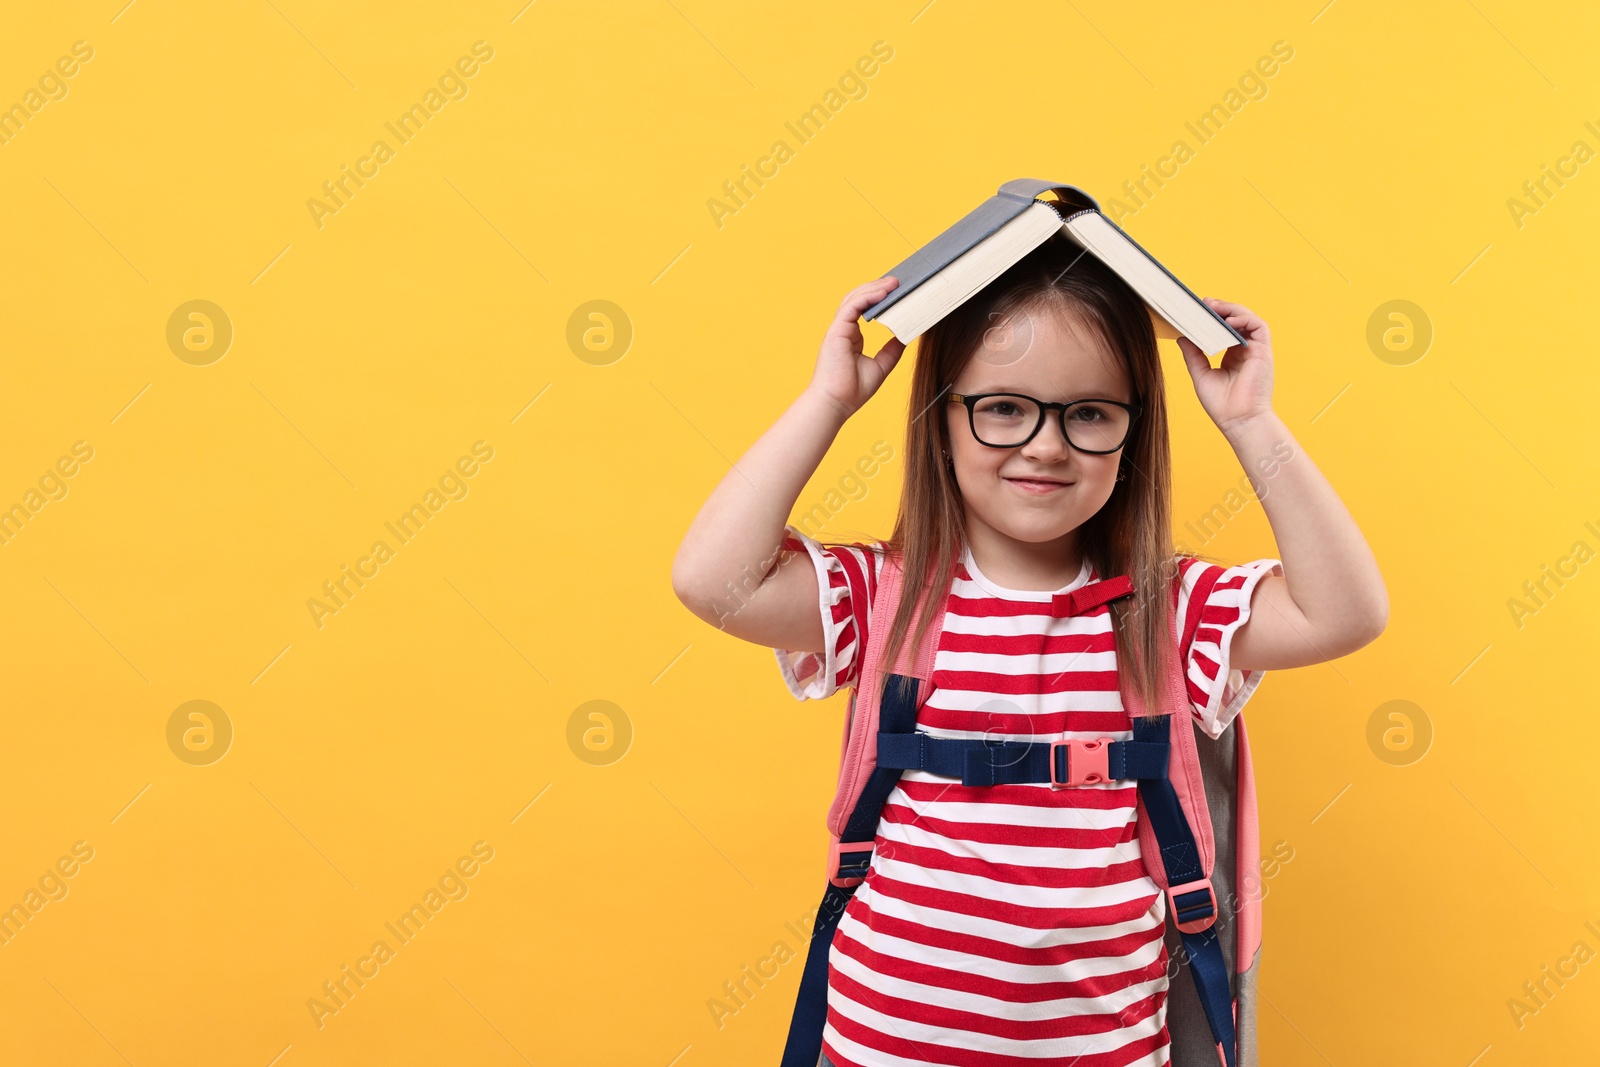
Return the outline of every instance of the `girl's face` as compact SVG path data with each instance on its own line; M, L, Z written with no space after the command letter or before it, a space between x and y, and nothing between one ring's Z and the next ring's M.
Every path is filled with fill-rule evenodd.
M995 544L995 534L1009 541L1070 551L1076 544L1072 533L1106 504L1117 485L1116 476L1127 442L1113 454L1089 454L1073 448L1062 435L1059 414L1052 411L1032 439L1020 447L999 448L983 445L973 435L966 406L946 399L948 435L955 474L965 506L970 541ZM1051 403L1092 397L1132 403L1130 380L1119 359L1074 315L1023 308L1011 315L1006 325L987 331L983 346L970 358L951 389L962 395L998 392L1018 393Z

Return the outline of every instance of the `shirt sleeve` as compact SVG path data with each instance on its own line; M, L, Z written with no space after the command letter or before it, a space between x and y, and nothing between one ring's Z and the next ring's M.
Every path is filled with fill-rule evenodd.
M883 544L821 544L790 525L785 527L784 549L807 552L816 570L824 640L822 652L774 649L780 670L788 689L797 700L822 699L831 696L841 688L855 686L859 678L860 662L866 643L871 607L882 559Z
M1191 557L1183 558L1177 619L1182 620L1180 639L1192 618L1196 623L1193 636L1180 661L1184 669L1193 715L1207 736L1217 740L1256 690L1265 673L1261 670L1240 671L1231 666L1230 649L1233 636L1250 618L1252 594L1261 579L1270 575L1282 576L1281 560L1261 559L1227 568ZM1217 578L1203 602L1191 602L1190 595L1201 577L1214 571Z

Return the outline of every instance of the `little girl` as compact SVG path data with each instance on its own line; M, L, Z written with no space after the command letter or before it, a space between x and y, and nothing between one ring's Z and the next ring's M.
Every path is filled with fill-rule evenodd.
M784 522L844 422L874 395L905 348L894 338L867 358L857 318L898 284L889 276L850 292L825 335L811 384L722 480L693 522L673 564L674 590L691 611L735 636L775 649L784 682L797 699L822 699L857 683L879 568L886 552L902 559L907 585L885 652L887 663L938 606L944 611L928 697L916 729L937 737L1030 741L1133 737L1117 677L1126 669L1154 707L1163 656L1179 655L1195 719L1208 738L1220 738L1269 669L1309 665L1353 652L1382 633L1389 609L1380 570L1356 524L1271 406L1272 355L1267 324L1240 304L1208 300L1248 341L1227 351L1216 369L1189 340L1179 342L1197 397L1250 474L1282 555L1226 568L1172 551L1168 415L1156 340L1145 304L1116 274L1058 234L921 336L913 374L902 495L893 537L874 544L822 544ZM822 1067L1117 1067L1168 1063L1166 899L1147 875L1140 855L1135 781L1056 789L1047 783L971 786L921 770L905 770L883 809L869 871L847 906L830 949ZM1054 596L1121 573L1132 578L1135 594L1077 615L1053 615ZM914 589L948 590L913 621ZM1202 603L1187 597L1206 568L1221 570ZM1190 648L1176 648L1186 620L1199 613ZM1176 626L1169 625L1172 582L1180 583Z

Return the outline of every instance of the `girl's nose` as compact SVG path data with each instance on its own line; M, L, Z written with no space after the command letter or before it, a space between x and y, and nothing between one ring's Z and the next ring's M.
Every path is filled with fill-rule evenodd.
M1022 447L1021 451L1030 457L1059 459L1071 453L1073 449L1063 435L1059 418L1052 412L1046 419L1033 438Z

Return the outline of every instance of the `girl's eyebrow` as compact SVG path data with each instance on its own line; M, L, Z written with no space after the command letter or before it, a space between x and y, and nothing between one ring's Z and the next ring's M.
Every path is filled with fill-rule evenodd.
M1029 396L1036 396L1027 389L1006 385L977 387L970 391L975 395L986 393L1012 393ZM1095 387L1096 391L1079 391L1072 399L1116 399L1112 394L1117 390L1102 389ZM1046 399L1041 397L1037 399Z

